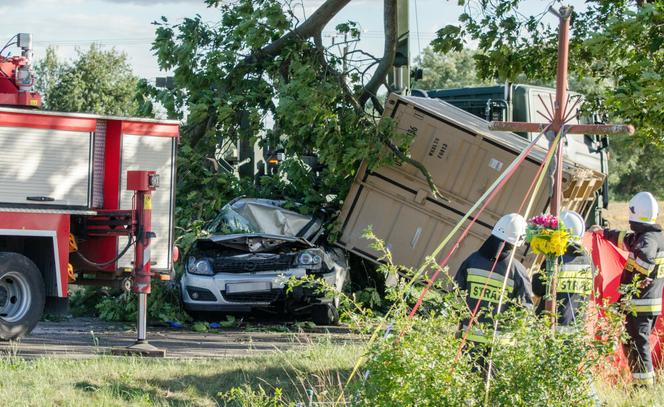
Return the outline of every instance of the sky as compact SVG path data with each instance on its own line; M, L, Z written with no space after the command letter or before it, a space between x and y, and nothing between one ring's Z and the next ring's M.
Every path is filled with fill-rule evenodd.
M3 22L0 26L0 42L4 42L18 32L30 32L33 36L34 52L36 60L43 56L46 48L50 45L56 47L61 58L70 58L76 55L76 48L87 48L92 42L126 52L135 72L141 77L150 79L168 74L159 70L156 60L150 49L155 27L150 23L164 16L174 23L199 13L206 21L213 22L219 19L219 11L207 8L202 0L24 0L17 2L2 0L0 4L0 12ZM416 56L435 36L435 32L445 25L455 23L462 9L455 0L410 0L409 11L411 56ZM336 16L324 32L325 39L329 44L333 40L335 24L350 20L359 22L362 32L362 39L358 47L379 56L382 51L382 0L351 0L350 4ZM552 0L526 0L523 14L539 14L548 8ZM302 0L301 12L309 16L323 0ZM583 7L582 0L570 0L575 7Z

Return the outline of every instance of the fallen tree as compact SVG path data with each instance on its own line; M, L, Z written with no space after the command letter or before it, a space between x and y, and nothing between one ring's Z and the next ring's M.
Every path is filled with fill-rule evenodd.
M375 56L357 48L360 33L355 22L340 23L333 29L344 39L332 45L323 42L323 33L330 30L329 23L351 0L326 0L305 19L299 10L301 4L275 0L237 0L229 2L207 0L206 5L219 9L219 21L206 24L199 15L171 25L165 18L158 22L153 48L161 69L174 71L174 89L150 91L164 105L171 117L186 118L181 153L179 188L180 225L188 225L195 219L206 218L224 203L215 199L227 191L201 191L200 185L212 186L233 184L236 192L298 199L313 211L325 205L335 207L344 196L360 160L367 160L374 165L387 161L412 163L430 179L426 169L407 155L408 137L394 137L389 124L379 124L378 118L383 109L380 96L386 93L386 75L394 62L396 51L396 0L383 0L385 43L383 55ZM266 177L255 190L248 181L214 181L225 177L216 162L227 146L237 144L238 140L260 144L268 150L284 149L291 160L281 166L280 177ZM322 165L315 170L298 158L314 155ZM341 53L337 47L348 47Z

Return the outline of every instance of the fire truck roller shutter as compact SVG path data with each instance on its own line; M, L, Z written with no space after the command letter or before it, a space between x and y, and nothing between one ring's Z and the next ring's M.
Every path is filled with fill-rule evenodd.
M1 127L0 129L0 192L0 203L20 206L33 205L88 208L90 203L91 185L91 161L93 132L72 131L49 129L33 129L25 127Z
M122 144L121 189L120 208L125 209L131 209L133 192L126 190L126 171L131 170L155 170L160 178L160 183L152 198L152 231L156 233L156 237L151 242L152 269L156 271L163 270L170 270L172 261L173 227L172 223L174 207L173 196L175 169L174 155L177 142L175 138L154 136L141 136L124 134ZM134 252L130 251L117 263L121 267L130 267ZM119 242L119 248L125 247L126 239L122 238Z
M28 334L35 326L43 314L46 296L43 278L37 266L29 259L21 254L8 252L0 252L0 340L12 340Z

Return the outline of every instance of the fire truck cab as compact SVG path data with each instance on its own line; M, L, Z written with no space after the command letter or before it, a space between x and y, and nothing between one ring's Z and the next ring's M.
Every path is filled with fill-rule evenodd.
M179 133L179 122L54 112L0 107L0 339L13 339L29 333L45 311L56 314L66 310L69 284L82 284L131 286L134 251L130 249L142 232L150 241L142 253L149 261L148 267L154 276L169 279L174 259L173 225L176 146ZM136 221L134 191L127 189L127 173L133 170L145 170L153 193L141 203L141 208L151 209L151 229L147 231ZM130 180L130 188L137 189L137 181Z

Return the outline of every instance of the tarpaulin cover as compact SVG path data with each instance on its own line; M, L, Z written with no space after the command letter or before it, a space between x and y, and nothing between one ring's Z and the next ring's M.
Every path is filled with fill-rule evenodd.
M618 301L620 296L619 291L620 281L622 272L627 259L628 253L619 249L609 241L598 235L586 233L583 240L583 244L586 249L592 253L592 258L597 270L598 274L595 280L595 291L598 296L594 299L596 303L604 303L605 300L608 304ZM651 347L653 356L653 362L656 368L664 367L661 351L661 344L664 339L664 324L663 319L659 317L654 331L650 338ZM618 351L616 363L620 366L627 366L625 357L622 351Z

